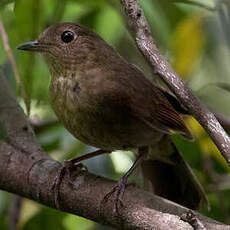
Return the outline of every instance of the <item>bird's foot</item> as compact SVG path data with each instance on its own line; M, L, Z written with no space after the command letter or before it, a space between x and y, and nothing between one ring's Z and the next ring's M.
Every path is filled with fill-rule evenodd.
M59 205L60 197L60 187L63 177L64 179L65 174L67 174L67 180L71 185L75 184L73 182L72 174L70 173L74 172L75 175L79 173L79 169L80 170L84 169L87 170L86 166L85 166L81 163L75 163L71 160L66 160L68 161L64 161L64 162L60 169L58 174L55 178L51 188L54 192L54 200L56 208L60 209L60 203Z
M107 194L106 195L101 202L101 209L104 204L107 203L111 196L114 195L114 200L113 213L120 215L119 214L119 210L124 206L123 199L124 194L127 182L127 178L126 177L122 177L109 193Z
M59 203L60 197L59 193L60 189L60 185L65 174L67 173L68 179L67 179L70 184L73 185L74 185L73 181L73 177L75 177L78 173L79 175L79 170L85 169L87 172L87 168L81 162L80 164L81 161L89 159L102 154L107 153L107 151L100 149L87 154L86 154L70 160L65 161L54 181L52 185L52 189L54 192L54 201L57 208L59 209L60 207Z

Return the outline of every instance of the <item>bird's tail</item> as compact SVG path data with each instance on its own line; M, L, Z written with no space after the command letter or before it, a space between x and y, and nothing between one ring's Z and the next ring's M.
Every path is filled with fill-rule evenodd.
M145 179L146 177L145 185L145 189L149 191L153 191L155 194L180 204L187 207L191 209L198 209L203 202L209 209L209 204L203 188L189 165L185 161L176 148L168 136L165 136L159 145L152 147L151 152L151 159L145 160L142 164L142 169Z

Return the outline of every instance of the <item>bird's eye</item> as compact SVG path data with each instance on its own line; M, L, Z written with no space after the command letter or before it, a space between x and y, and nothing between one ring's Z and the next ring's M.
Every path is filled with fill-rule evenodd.
M66 43L68 43L74 40L74 33L71 31L64 31L61 36L62 41Z

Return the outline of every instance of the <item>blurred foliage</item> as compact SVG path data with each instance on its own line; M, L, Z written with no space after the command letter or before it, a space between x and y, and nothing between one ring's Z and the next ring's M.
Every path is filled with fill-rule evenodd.
M230 117L230 95L229 91L230 77L230 70L229 66L230 58L229 46L230 42L230 27L229 22L230 6L226 1L216 0L197 1L189 0L140 0L159 47L178 73L189 85L201 100L209 106L212 110ZM147 77L151 76L152 72L139 52L125 28L125 23L120 15L118 2L114 0L30 0L0 0L0 14L9 38L10 45L14 53L19 70L25 89L31 100L31 119L45 121L56 118L49 105L48 87L49 83L49 73L43 59L38 55L16 51L15 47L22 42L36 39L40 32L49 25L61 21L71 21L81 23L99 33L102 37L119 51L125 58L139 66L145 73ZM230 171L216 148L206 133L194 119L190 118L187 122L196 138L195 142L189 142L178 136L172 136L176 145L192 167L206 190L211 204L211 211L203 210L202 213L220 221L230 224L230 182L216 179L226 175ZM47 208L26 199L23 203L21 218L19 224L21 230L32 229L55 229L66 230L79 229L83 230L102 229L110 229L85 219ZM38 130L37 136L44 149L56 159L61 161L92 150L92 148L84 145L73 137L58 122ZM117 180L130 166L134 157L132 153L114 152L111 158L107 155L88 160L86 164L91 172L112 178ZM0 191L0 230L7 230L8 215L12 195ZM16 84L10 63L1 41L0 44L0 63L13 89L16 90ZM4 124L0 124L0 138L5 135L4 130ZM16 91L20 102L23 101Z
M4 140L2 139L6 138L7 135L7 131L3 123L0 121L0 140Z

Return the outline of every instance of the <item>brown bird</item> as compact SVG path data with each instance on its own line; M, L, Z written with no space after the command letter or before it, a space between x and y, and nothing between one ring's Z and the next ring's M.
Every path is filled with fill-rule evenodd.
M123 195L128 177L138 165L142 165L144 175L151 182L151 186L156 194L164 197L193 209L198 208L201 200L205 198L203 189L190 168L180 155L170 140L169 135L173 130L192 140L192 136L186 127L180 114L186 112L174 96L160 87L155 85L145 78L142 72L123 58L96 33L80 25L73 23L59 23L48 28L39 36L38 40L21 44L17 49L41 52L48 64L51 74L50 94L52 106L58 118L74 136L86 144L100 148L100 150L69 161L64 167L78 164L81 160L114 150L138 149L139 153L136 160L131 168L121 179L117 185L105 199L115 192L116 208Z

